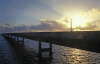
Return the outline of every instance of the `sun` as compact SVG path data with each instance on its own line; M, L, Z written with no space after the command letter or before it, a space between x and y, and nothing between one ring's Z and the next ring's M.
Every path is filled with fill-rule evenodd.
M65 24L65 26L69 27L67 28L73 28L71 29L78 31L76 30L81 30L81 28L87 28L88 24L90 23L91 19L87 14L86 11L79 10L77 11L70 11L65 13L62 18L59 19L61 20L58 20Z
M87 24L90 19L89 19L84 10L79 10L77 11L73 11L65 12L67 13L63 16L66 16L69 22L69 24L71 20L72 21L72 25L75 30L77 27L86 27ZM70 24L69 25L70 28Z
M85 26L87 19L83 16L80 14L76 14L78 15L74 15L71 17L72 21L72 25L74 28L77 27L81 26Z

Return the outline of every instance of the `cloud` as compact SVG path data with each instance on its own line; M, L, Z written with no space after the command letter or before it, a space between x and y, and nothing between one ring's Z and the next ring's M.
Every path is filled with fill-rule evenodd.
M94 21L87 23L88 24L84 27L78 26L80 27L76 27L76 29L83 30L93 30L91 31L95 30L93 31L97 30L100 30L100 25L99 27L100 21L99 19L98 21Z
M90 10L84 13L84 14L87 18L88 19L85 27L80 27L77 29L84 30L100 30L100 9L98 9L94 8Z
M52 20L48 19L44 19L40 20L40 24L36 25L28 25L30 26L26 25L20 25L11 27L10 25L2 26L0 26L0 31L3 32L32 32L30 31L34 32L35 30L35 32L40 31L50 31L48 32L57 31L70 31L70 24L68 19L70 18L66 17L61 17L63 18ZM86 11L82 13L83 15L83 17L84 15L87 20L85 21L87 22L83 28L83 26L79 26L75 28L72 29L77 30L100 30L100 10L95 8L92 9L87 11Z
M66 26L67 25L63 23L55 20L50 20L44 19L46 20L41 20L41 23L37 25L30 25L32 26L24 25L14 26L11 28L10 26L9 29L8 33L9 32L34 32L35 31L36 32L41 31L41 32L45 31L49 32L47 31L51 32L56 31L70 31L70 29ZM7 27L9 26L5 27L1 26L4 28L1 28L7 31L8 29Z
M31 26L30 29L34 30L47 31L69 31L69 28L67 27L66 26L64 23L54 20L43 20L43 22L42 20L40 24L35 26Z
M8 26L10 25L5 24L4 25L0 25L0 33L5 32L11 32L12 31L12 27Z

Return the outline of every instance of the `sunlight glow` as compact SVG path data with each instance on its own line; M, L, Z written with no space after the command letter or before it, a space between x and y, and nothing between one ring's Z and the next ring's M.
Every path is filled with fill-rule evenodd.
M78 15L74 15L70 18L72 19L72 24L73 28L78 27L80 26L85 27L85 26L87 19L83 16L80 14L76 14Z

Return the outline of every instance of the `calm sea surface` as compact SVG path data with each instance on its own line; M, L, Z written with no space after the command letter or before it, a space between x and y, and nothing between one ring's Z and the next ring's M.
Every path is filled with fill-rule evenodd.
M53 45L53 58L51 64L100 64L100 53L98 53L87 51L74 48L66 47L57 45ZM38 41L34 41L30 40L27 39L25 42L26 47L25 45L25 47L30 50L33 50L38 51L38 43L37 45ZM42 45L42 47L48 47L48 44L44 42Z
M98 53L87 51L74 48L66 47L57 45L53 45L53 58L51 62L51 64L100 64L100 53ZM14 52L11 51L13 51L11 47L9 45L5 40L5 39L0 36L0 64L4 64L2 63L8 64L6 63L13 64L18 64L15 62L17 62L15 58L16 56L15 57ZM30 51L33 51L38 52L38 41L34 41L26 39L25 40L25 48ZM43 47L45 48L48 47L48 44L44 42L42 46ZM44 57L45 56L48 54L44 53Z
M16 55L14 50L13 49L5 39L0 35L0 64L18 64L16 60Z

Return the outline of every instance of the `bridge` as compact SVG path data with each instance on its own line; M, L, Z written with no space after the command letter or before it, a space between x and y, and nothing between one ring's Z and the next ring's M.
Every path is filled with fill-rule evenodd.
M100 53L100 48L99 50L100 46L100 42L99 44L100 40L100 31L76 31L74 32L37 32L23 33L6 33L2 34L5 38L10 39L16 39L14 40L21 42L19 41L23 42L22 45L24 46L24 40L27 39L35 40L39 42L39 48L38 46L39 50L39 55L38 53L39 57L42 57L42 52L47 51L49 51L49 56L52 56L52 44L55 44L69 47L81 49L89 51L96 52ZM41 46L43 42L49 43L49 48L42 48ZM21 38L23 39L18 39Z

